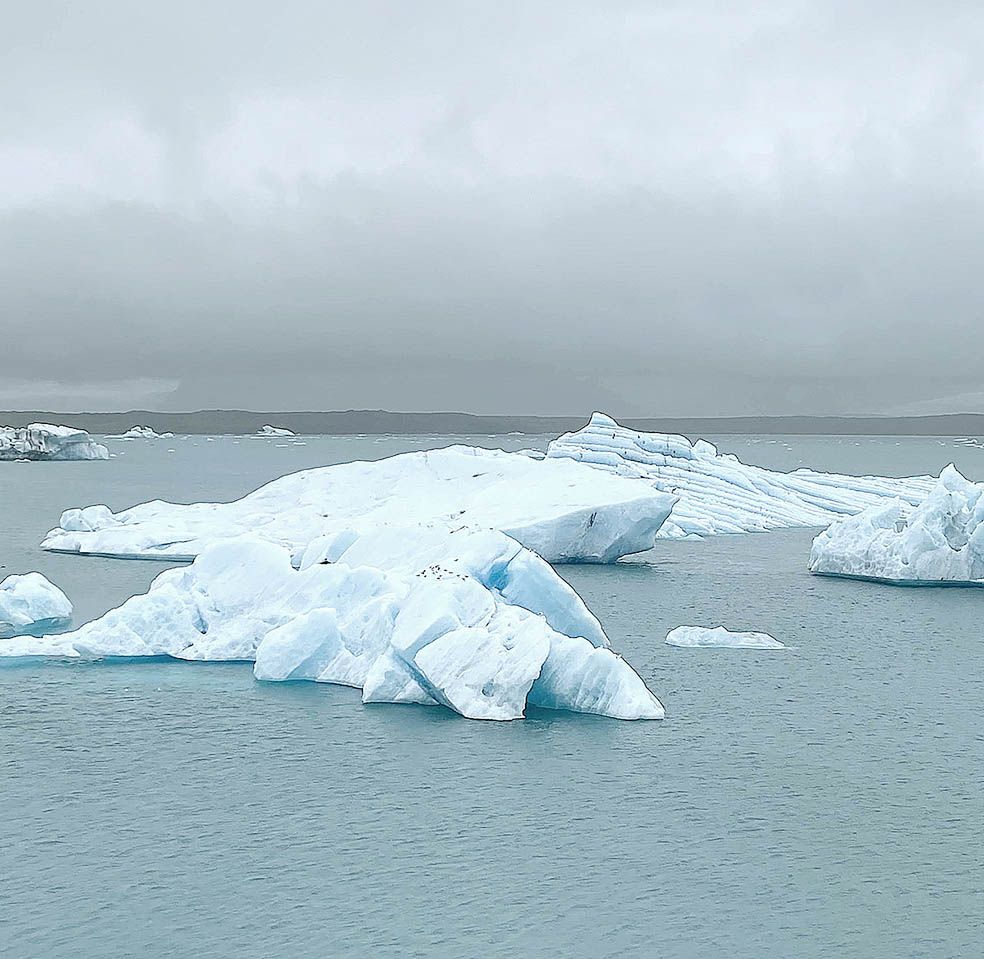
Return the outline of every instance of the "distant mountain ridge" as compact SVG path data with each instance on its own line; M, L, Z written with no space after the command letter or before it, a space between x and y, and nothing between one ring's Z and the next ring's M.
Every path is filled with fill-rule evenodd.
M542 416L492 415L451 412L418 413L377 410L262 412L235 410L203 410L191 412L162 412L136 410L121 412L63 413L47 411L0 411L0 426L24 426L36 421L73 426L99 434L121 433L138 423L162 432L205 434L252 434L267 424L288 428L299 434L437 434L453 436L513 433L556 434L581 428L588 421L591 410L580 416ZM622 424L636 430L685 434L689 436L747 433L756 434L984 436L984 414L963 413L894 417L862 416L748 416L726 417L617 417Z

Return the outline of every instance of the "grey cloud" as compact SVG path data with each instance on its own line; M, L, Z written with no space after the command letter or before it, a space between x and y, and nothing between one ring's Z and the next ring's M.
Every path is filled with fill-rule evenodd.
M389 4L349 5L212 3L145 9L130 4L34 5L0 42L0 175L13 186L0 200L0 323L9 328L0 396L33 379L40 394L13 405L36 406L54 381L61 397L107 396L100 383L117 383L121 407L141 402L135 382L177 383L158 405L432 409L576 413L603 406L621 415L887 411L981 394L984 340L977 266L984 239L984 72L973 53L984 38L984 15L968 5L737 4Z

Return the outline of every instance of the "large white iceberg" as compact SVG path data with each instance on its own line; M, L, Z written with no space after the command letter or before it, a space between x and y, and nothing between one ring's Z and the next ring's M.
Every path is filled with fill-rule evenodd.
M63 627L70 623L72 614L72 604L61 590L39 572L11 575L0 581L0 637L8 637L27 632L42 632Z
M687 626L679 626L669 631L664 642L669 646L696 648L734 648L779 649L785 648L783 644L766 633L749 631L731 631L722 626L713 627Z
M110 457L106 447L94 441L85 430L64 426L37 423L24 427L0 427L0 460L104 460Z
M277 427L268 424L263 426L257 431L257 435L278 437L295 436L295 432L283 427Z
M814 539L809 566L814 573L914 585L949 583L960 584L984 584L984 484L970 483L951 465L943 470L934 488L916 508L897 498L832 524Z
M170 438L175 435L171 432L157 433L154 429L148 426L135 425L122 434L113 438L124 439L149 439Z
M876 503L898 497L917 504L932 488L933 477L896 479L870 476L862 477L800 469L786 473L743 464L733 454L720 455L712 444L700 439L694 443L679 435L639 432L621 426L605 414L595 413L586 428L564 435L549 444L547 459L569 458L621 476L642 478L680 499L667 522L659 530L660 537L760 531L779 528L825 525L838 516L855 514Z
M307 680L361 687L364 702L407 702L443 705L471 719L521 719L527 705L592 713L623 719L659 719L664 709L636 672L612 650L600 625L571 587L542 559L501 532L437 526L379 529L363 536L347 530L311 541L295 569L288 548L247 537L210 546L189 566L168 570L157 577L148 591L71 634L37 639L23 637L0 642L0 656L113 657L168 656L188 660L253 660L256 678L270 681Z
M357 462L313 469L285 476L232 503L179 505L153 501L113 514L105 505L67 510L42 544L45 549L122 557L190 559L210 543L248 533L299 551L317 536L353 526L361 530L436 521L452 528L468 525L499 529L552 562L613 562L621 556L651 548L658 530L676 500L649 484L619 477L564 459L537 461L518 454L460 446L434 451L406 453L375 462Z

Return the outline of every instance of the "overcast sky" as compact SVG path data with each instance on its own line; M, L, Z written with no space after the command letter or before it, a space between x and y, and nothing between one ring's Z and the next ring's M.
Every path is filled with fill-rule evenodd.
M976 2L611 2L318 2L234 0L154 3L32 0L6 9L0 52L0 408L106 409L161 408L469 410L474 412L585 413L600 407L616 415L984 411L984 9Z

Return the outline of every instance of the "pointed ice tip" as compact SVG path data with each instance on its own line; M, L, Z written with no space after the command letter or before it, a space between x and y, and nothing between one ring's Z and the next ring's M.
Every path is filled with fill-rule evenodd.
M939 479L948 489L961 488L970 482L960 473L953 463L949 463L940 473Z
M598 411L594 411L591 416L589 423L590 426L598 426L607 427L618 426L618 424L613 418L602 412Z

